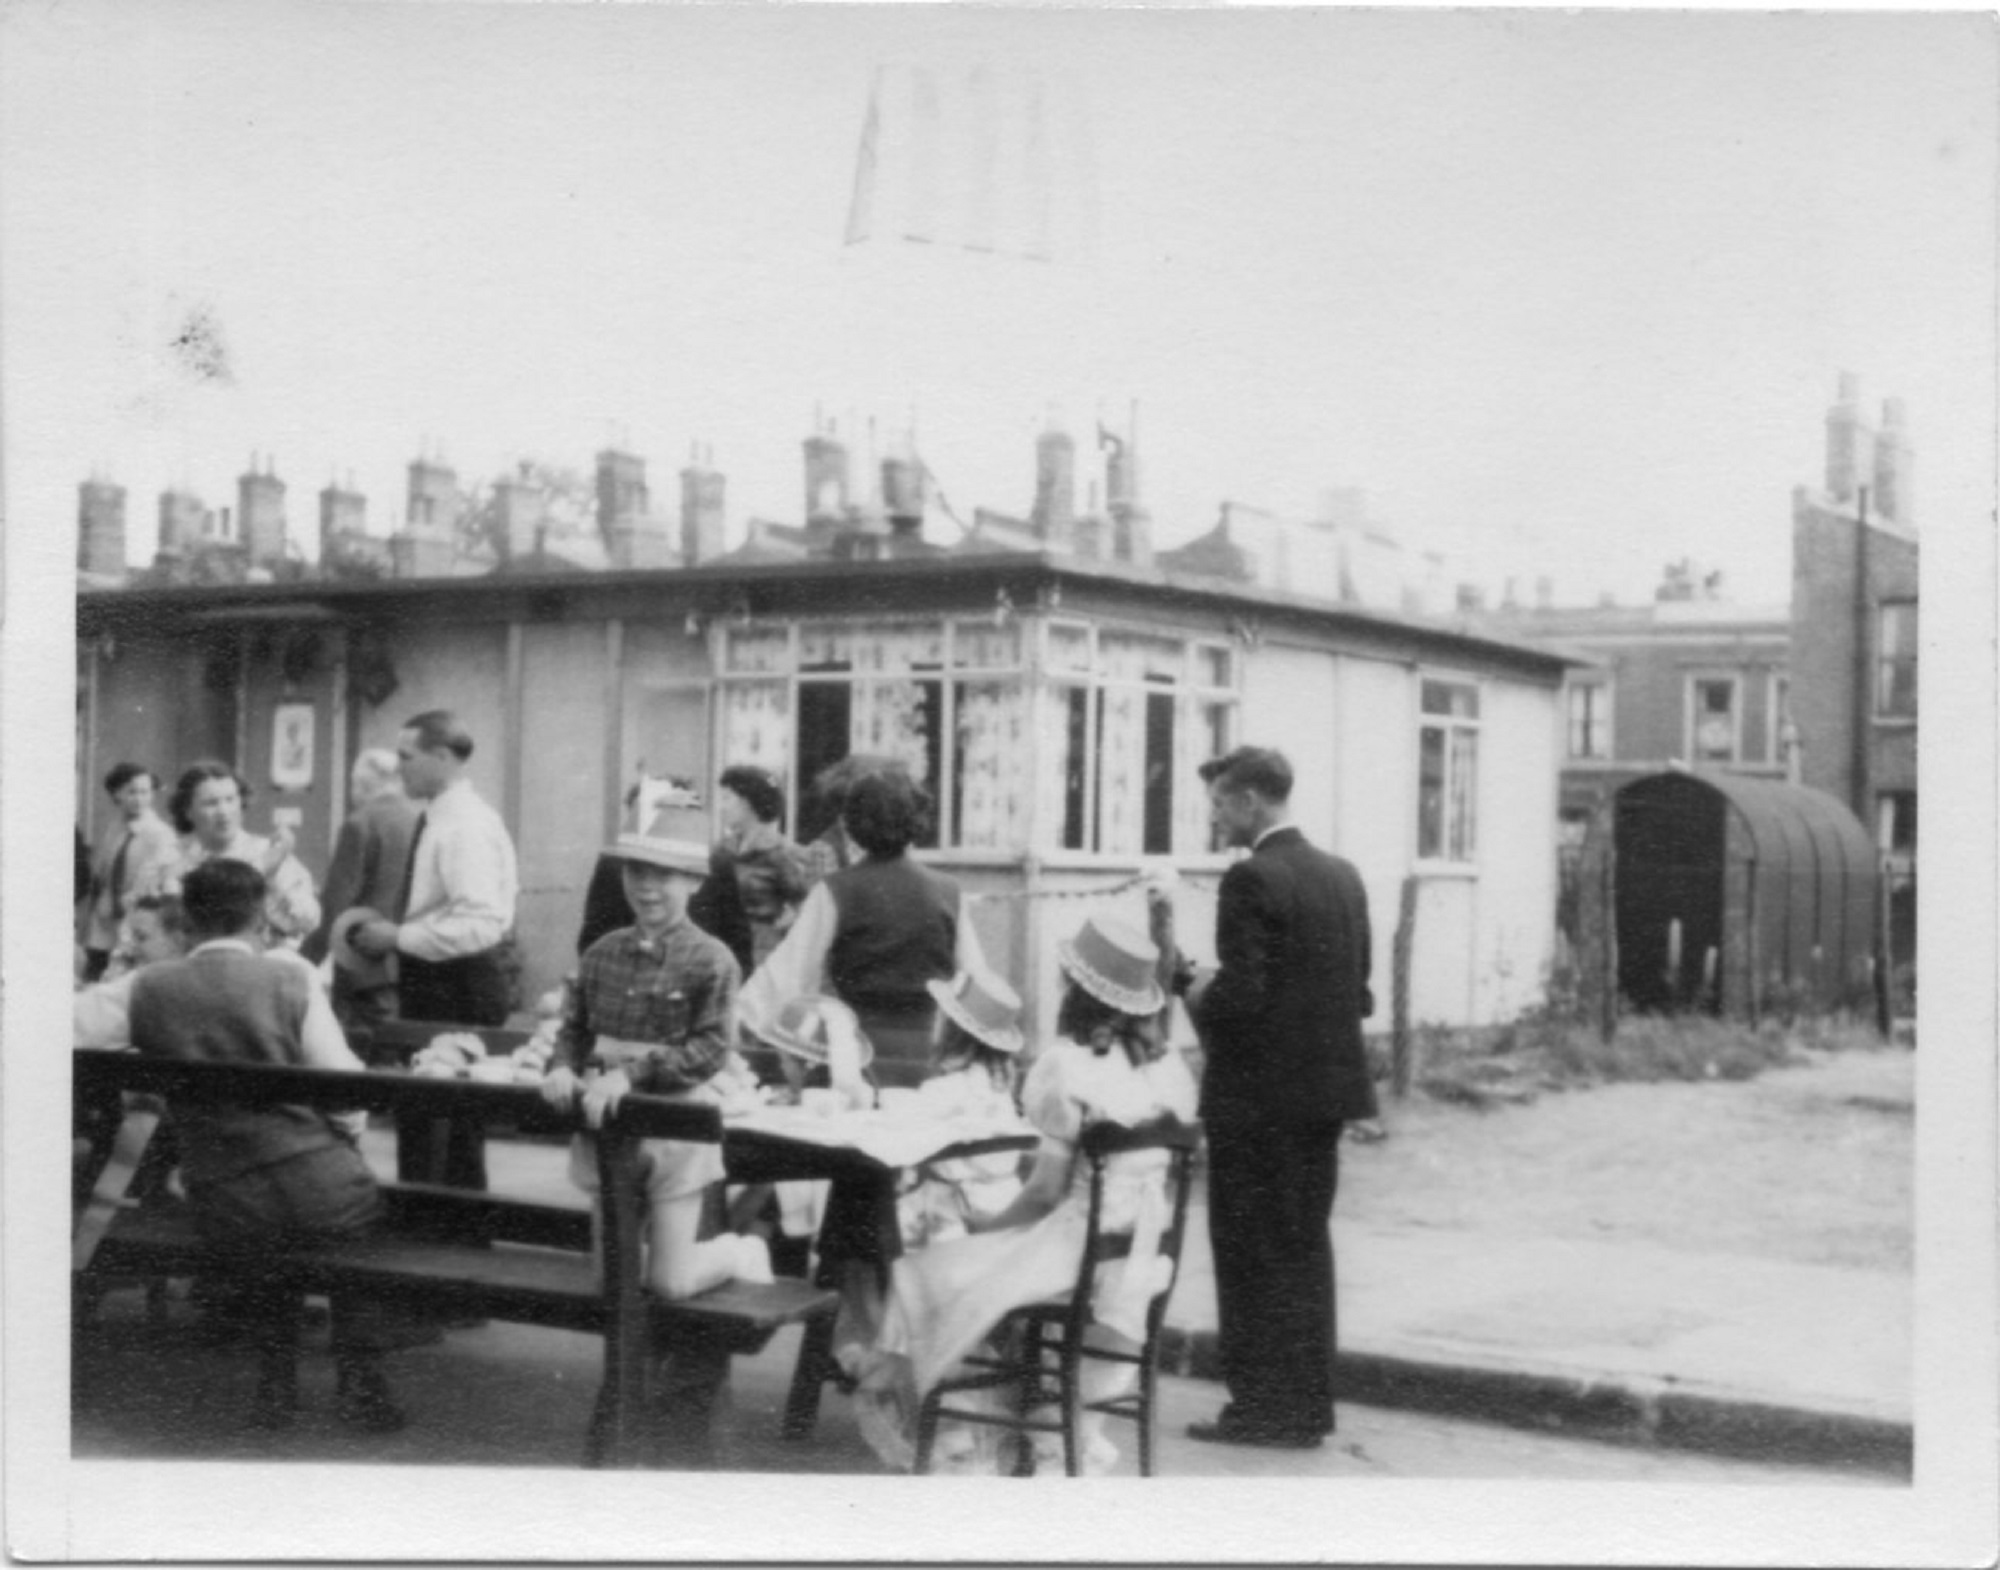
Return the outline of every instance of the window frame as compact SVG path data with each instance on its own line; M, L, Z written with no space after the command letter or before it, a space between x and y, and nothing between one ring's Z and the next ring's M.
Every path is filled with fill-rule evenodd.
M1918 719L1919 697L1920 624L1917 598L1884 599L1876 604L1873 630L1871 714L1875 719L1894 722L1914 722ZM1887 633L1891 617L1908 614L1907 650L1893 654L1887 651ZM1890 707L1888 701L1894 690L1893 677L1904 665L1908 668L1907 707Z
M1564 704L1564 749L1566 762L1609 762L1615 757L1614 717L1615 713L1614 684L1612 676L1608 672L1579 679L1572 677L1566 682ZM1577 751L1575 741L1577 716L1574 711L1574 699L1585 692L1600 697L1602 712L1592 728L1602 736L1601 751Z
M1418 668L1413 685L1417 755L1416 763L1413 862L1418 871L1469 874L1480 868L1481 823L1480 798L1481 778L1479 738L1483 730L1484 682L1467 672ZM1427 853L1424 847L1423 757L1426 732L1436 730L1442 738L1443 772L1440 779L1440 811L1437 850ZM1454 832L1453 809L1454 735L1466 734L1472 738L1472 777L1465 799L1469 803L1471 822L1463 837L1465 843L1461 853L1453 854ZM1468 691L1472 696L1472 714L1434 713L1425 708L1426 688L1432 685Z
M1222 732L1232 740L1240 733L1243 651L1225 636L1185 632L1152 623L1036 613L1016 621L1016 660L1009 666L960 664L958 653L961 626L977 625L980 613L946 610L847 617L759 618L718 627L712 664L715 692L711 707L711 792L724 766L725 684L782 681L787 685L791 732L785 785L794 822L799 807L801 691L805 686L934 680L939 686L939 747L932 789L937 805L936 849L956 857L1012 859L1021 855L1133 862L1161 852L1101 850L1101 748L1098 744L1105 690L1118 686L1173 698L1169 767L1177 761L1190 725L1209 736L1213 709L1222 707ZM1032 800L1025 815L1025 844L966 849L957 788L957 731L960 685L1017 680L1030 715L1030 745L1040 747L1042 704L1068 704L1067 691L1084 693L1083 845L1062 844L1063 822L1048 822ZM940 666L900 673L801 670L802 640L807 626L900 626L940 628ZM1169 681L1139 681L1106 677L1103 638L1140 638L1174 648ZM778 666L761 670L730 669L732 634L785 634ZM1179 844L1178 795L1169 794L1166 827L1168 855L1178 860L1209 854L1207 843ZM1083 669L1056 669L1052 655L1056 638L1066 632L1083 636ZM1227 677L1225 686L1210 681L1210 664L1218 657ZM1173 791L1195 789L1175 773Z
M1743 677L1741 672L1718 670L1689 671L1685 679L1683 693L1683 736L1684 754L1689 763L1696 766L1737 767L1744 763L1743 733L1744 729ZM1709 684L1727 684L1730 690L1730 716L1731 736L1729 757L1721 760L1701 756L1697 743L1700 718L1697 696L1701 687Z

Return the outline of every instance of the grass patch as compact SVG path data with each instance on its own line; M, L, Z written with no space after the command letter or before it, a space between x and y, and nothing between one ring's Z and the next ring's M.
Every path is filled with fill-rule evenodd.
M1416 1086L1435 1098L1480 1107L1532 1100L1539 1092L1601 1085L1750 1080L1770 1069L1804 1063L1813 1052L1881 1050L1885 1045L1869 1024L1840 1016L1801 1016L1789 1020L1769 1019L1757 1027L1704 1015L1636 1015L1622 1018L1608 1042L1594 1026L1539 1008L1501 1026L1460 1030L1425 1025L1413 1033Z

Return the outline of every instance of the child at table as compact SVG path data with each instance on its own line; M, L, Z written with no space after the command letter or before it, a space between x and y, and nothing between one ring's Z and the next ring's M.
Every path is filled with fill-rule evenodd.
M699 844L626 832L605 852L618 861L635 923L600 937L584 955L542 1087L543 1098L561 1109L581 1101L584 1120L594 1130L633 1089L668 1099L720 1103L730 1057L733 1005L741 973L726 947L687 918L686 899L707 873L708 850ZM705 1189L723 1178L721 1149L714 1143L650 1139L639 1144L648 1198L645 1281L651 1291L670 1300L693 1296L730 1280L771 1281L768 1251L761 1239L731 1234L698 1241ZM598 1181L594 1143L580 1134L572 1143L569 1176L583 1192L596 1194Z
M1036 1056L1022 1090L1023 1112L1043 1136L1030 1177L1006 1212L973 1221L971 1235L905 1254L894 1263L882 1316L863 1342L842 1347L842 1364L857 1381L854 1409L863 1436L890 1466L912 1465L915 1416L923 1395L988 1336L1011 1308L1065 1291L1074 1280L1087 1227L1089 1168L1079 1153L1082 1132L1099 1121L1133 1125L1166 1115L1193 1118L1197 1093L1191 1075L1156 1027L1166 996L1155 975L1159 951L1146 935L1122 922L1094 917L1056 951L1067 985L1057 1020L1059 1037ZM1133 1234L1131 1253L1100 1276L1092 1333L1131 1347L1142 1333L1147 1303L1168 1284L1165 1259L1155 1251L1166 1210L1164 1151L1138 1151L1114 1157L1107 1169L1104 1226ZM1085 1472L1102 1473L1117 1459L1098 1412L1081 1419ZM1085 1370L1085 1401L1102 1401L1130 1382L1135 1369ZM938 1454L947 1466L981 1463L987 1457L952 1453L941 1429Z
M1017 1112L1017 1071L1023 1039L1018 1023L1022 1003L1014 989L998 977L962 970L948 982L932 981L926 985L939 1006L933 1073L915 1092L917 1104L929 1116L1010 1117ZM1001 1214L1020 1193L1019 1158L1012 1151L929 1163L912 1170L897 1201L903 1241L907 1249L966 1235L975 1222Z

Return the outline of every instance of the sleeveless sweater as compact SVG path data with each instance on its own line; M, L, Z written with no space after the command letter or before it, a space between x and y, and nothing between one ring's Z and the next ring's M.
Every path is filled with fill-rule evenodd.
M913 1014L928 1012L934 1003L924 984L932 980L949 980L956 968L956 942L961 896L955 880L921 866L906 855L883 861L865 860L833 875L825 881L837 913L836 933L828 955L829 980L836 995L860 1013Z
M300 1034L313 981L301 966L265 955L229 949L216 949L145 968L134 977L130 999L131 1041L140 1052L172 1059L305 1066ZM263 1108L175 1107L172 1116L181 1141L184 1180L191 1191L314 1150L346 1143L318 1111L304 1106L278 1105Z

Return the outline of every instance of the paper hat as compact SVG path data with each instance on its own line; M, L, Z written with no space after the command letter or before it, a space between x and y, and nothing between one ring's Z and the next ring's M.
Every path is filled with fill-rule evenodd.
M948 982L933 980L925 984L943 1013L956 1024L992 1049L1011 1054L1019 1052L1024 1042L1018 1023L1022 1002L1013 988L1000 978L962 971Z
M1063 971L1094 997L1125 1013L1142 1016L1158 1012L1166 1002L1157 977L1158 948L1146 934L1123 922L1110 918L1090 917L1074 937L1057 945L1057 959Z

